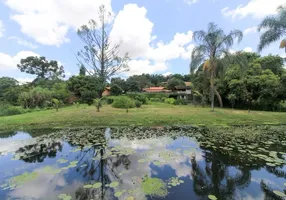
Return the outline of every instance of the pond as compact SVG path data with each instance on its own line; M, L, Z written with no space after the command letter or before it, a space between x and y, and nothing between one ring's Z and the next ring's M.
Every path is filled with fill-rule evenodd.
M240 127L229 127L212 129L187 126L182 127L160 127L148 128L138 127L116 128L78 128L59 130L37 130L29 132L17 131L0 135L0 199L56 199L70 200L113 199L133 200L150 199L167 199L171 200L186 199L284 199L286 195L286 126Z

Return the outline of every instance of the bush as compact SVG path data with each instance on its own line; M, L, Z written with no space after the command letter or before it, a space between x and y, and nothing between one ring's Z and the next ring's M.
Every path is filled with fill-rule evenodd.
M34 88L28 92L24 92L19 95L19 101L23 107L24 108L33 108L38 107L42 108L46 106L46 102L49 101L51 101L51 93L48 89L39 87Z
M94 91L84 91L82 92L81 93L81 97L82 103L87 103L90 107L93 103L93 100L98 97L98 94Z
M177 105L187 105L188 103L189 102L185 99L177 99L174 104Z
M9 116L14 115L21 114L25 113L25 110L21 108L9 105L10 104L4 103L1 102L0 105L0 116Z
M166 98L164 102L168 104L174 104L176 100L173 98L167 98L167 100Z
M139 95L135 96L135 100L142 102L141 103L146 105L148 100L149 99L145 96L147 95L141 94L137 94Z
M123 92L122 88L119 86L115 84L112 84L110 89L111 95L116 96L118 96L122 94Z
M135 101L135 105L138 109L139 108L142 106L142 102L138 100Z
M128 97L124 96L119 96L121 97L116 98L112 104L112 107L117 108L123 108L127 109L130 108L134 108L135 106L135 101L132 99Z
M113 103L114 99L111 97L105 97L105 100L108 105L111 105Z
M150 101L153 102L161 102L161 99L159 98L150 98Z
M159 99L165 98L169 98L169 94L167 93L127 93L127 96L133 99L135 99L136 96L143 95L147 98L149 99L152 98L161 98Z

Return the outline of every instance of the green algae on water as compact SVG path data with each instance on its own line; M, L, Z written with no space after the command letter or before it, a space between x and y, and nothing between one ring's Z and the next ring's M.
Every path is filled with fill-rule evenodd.
M161 179L155 178L145 177L141 185L142 188L145 195L147 195L159 197L164 197L168 194L166 185Z
M10 179L9 180L9 184L10 188L14 188L19 187L23 185L28 182L32 181L38 178L39 174L37 172L33 172L29 173L28 172L24 172L23 174L13 177Z

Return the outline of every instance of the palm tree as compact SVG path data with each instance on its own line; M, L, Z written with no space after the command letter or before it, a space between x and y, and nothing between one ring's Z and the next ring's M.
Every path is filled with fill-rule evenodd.
M225 58L230 57L229 49L234 43L236 38L240 42L243 37L243 33L239 30L234 30L230 32L230 33L226 35L223 30L219 28L215 23L209 23L207 32L203 30L195 31L193 35L193 40L200 44L194 48L192 52L192 60L190 64L190 70L192 74L203 62L204 64L204 71L208 71L210 76L211 96L211 107L214 112L214 95L216 90L214 81L217 72L218 66L226 67L225 63L220 60L220 58L225 57ZM216 92L217 96L219 94Z
M258 27L258 32L265 30L265 32L261 35L260 40L260 42L258 46L258 51L262 51L262 49L274 42L280 39L284 36L286 35L286 6L279 6L277 10L277 12L278 12L276 16L269 16L264 19L260 24ZM286 51L286 39L283 39L280 44L280 48L285 48L285 53Z

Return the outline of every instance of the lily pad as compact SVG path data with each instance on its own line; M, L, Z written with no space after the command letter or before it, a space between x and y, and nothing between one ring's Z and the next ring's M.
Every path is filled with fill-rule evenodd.
M67 163L69 161L65 159L59 159L56 161L62 164Z
M93 185L89 184L88 185L84 185L83 188L89 189L93 187Z
M60 199L65 200L71 200L72 198L72 197L66 194L61 194L57 197Z
M282 197L286 197L286 194L277 190L275 190L272 192L278 196Z
M92 187L96 189L101 187L102 185L102 183L98 182L92 185Z
M213 195L208 195L208 198L211 200L217 200L217 197Z
M146 159L142 159L138 160L138 163L143 163L149 161Z
M119 182L112 182L108 185L110 186L108 187L115 188L119 185Z
M147 177L146 179L145 177L141 185L141 186L145 195L155 196L159 197L163 197L167 196L168 193L167 188L165 184L162 180L157 178L153 178Z
M122 196L123 192L119 191L114 194L115 197L119 197Z

